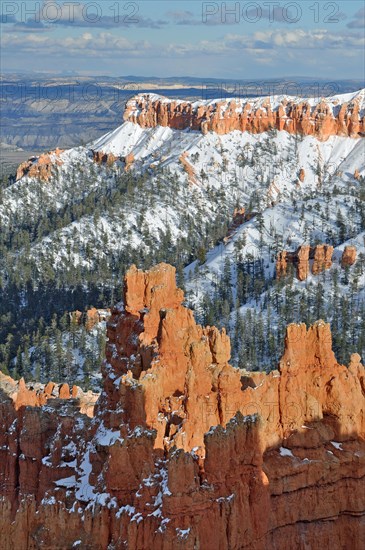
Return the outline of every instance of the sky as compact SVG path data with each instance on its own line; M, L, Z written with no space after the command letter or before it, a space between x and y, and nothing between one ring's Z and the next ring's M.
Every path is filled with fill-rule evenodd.
M119 76L129 75L166 77L177 76L192 76L201 78L258 79L297 76L307 76L324 79L365 79L365 4L363 0L327 1L302 0L295 2L264 1L203 2L196 0L147 0L143 1L115 0L88 1L42 0L1 0L1 72L40 72L50 74L65 74Z

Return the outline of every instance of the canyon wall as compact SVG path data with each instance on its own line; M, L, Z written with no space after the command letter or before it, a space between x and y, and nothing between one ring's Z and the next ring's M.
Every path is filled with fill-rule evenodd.
M160 96L145 94L141 94L129 100L126 105L124 120L138 124L143 128L151 128L159 125L165 127L181 130L188 129L200 131L204 134L211 132L219 134L226 134L234 130L256 134L272 129L283 130L293 134L312 135L321 140L325 140L332 135L351 137L356 138L365 132L365 118L363 112L363 98L360 94L351 101L340 104L338 100L328 100L324 98L315 104L308 100L301 100L297 98L272 98L253 99L252 102L239 99L230 99L222 101L213 101L191 102L178 100L174 101Z
M45 405L15 407L5 383L0 392L0 412L3 428L0 440L0 535L3 549L47 548L132 549L239 550L334 548L362 549L365 544L365 373L359 354L353 354L348 366L339 365L334 356L329 325L320 320L308 329L304 324L288 326L280 365L268 374L238 370L229 365L230 341L224 330L196 325L192 312L183 305L184 295L175 284L175 269L164 263L144 273L133 266L126 275L123 302L114 308L108 323L106 360L102 368L104 386L91 419L81 412L78 398L49 399Z

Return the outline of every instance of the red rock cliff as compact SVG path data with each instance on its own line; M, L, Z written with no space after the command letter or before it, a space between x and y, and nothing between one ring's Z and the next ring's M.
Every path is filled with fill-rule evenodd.
M52 548L56 539L59 548L71 548L77 544L82 548L199 549L255 550L330 547L334 549L365 547L365 371L359 355L353 354L349 367L338 365L332 349L330 327L321 320L308 329L303 324L288 326L283 355L277 370L268 373L239 371L229 365L230 343L224 330L196 325L191 311L183 306L183 293L176 288L174 268L162 263L146 273L132 267L126 275L124 303L114 308L108 324L107 359L103 367L104 385L92 422L79 412L77 400L49 402L44 407L23 407L17 411L4 390L1 394L0 413L2 419L0 529L3 549Z
M274 128L304 135L313 135L321 140L325 140L332 135L358 137L365 131L364 102L364 95L362 91L350 101L340 104L338 99L323 99L317 102L295 98L273 98L272 102L267 98L254 99L250 102L240 99L204 101L194 103L180 100L170 100L161 96L145 94L138 95L128 101L124 115L124 120L139 124L143 128L150 128L158 125L180 130L188 128L195 130L199 130L204 134L210 131L220 134L225 134L233 130L246 131L257 134Z
M41 155L37 157L32 157L18 166L16 174L16 180L20 179L24 176L35 177L47 183L52 173L52 167L64 164L60 157L63 150L58 148L52 151Z

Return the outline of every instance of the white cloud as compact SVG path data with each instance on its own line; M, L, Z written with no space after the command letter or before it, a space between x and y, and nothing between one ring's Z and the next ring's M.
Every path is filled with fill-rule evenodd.
M360 33L345 32L341 33L333 33L325 29L307 30L299 29L295 31L287 29L285 30L275 30L257 31L250 35L238 34L228 34L219 40L201 40L197 42L175 43L164 45L146 40L132 40L108 31L93 33L88 30L80 35L63 38L36 33L18 34L3 34L2 39L3 55L10 59L18 54L31 54L39 59L66 58L77 60L93 58L104 59L115 64L119 60L137 59L141 60L145 59L148 67L150 60L157 65L164 59L179 59L179 68L184 60L191 65L192 70L196 70L195 63L201 63L203 59L216 59L217 71L232 59L242 59L246 66L257 63L262 65L285 66L285 60L299 66L309 64L309 58L313 58L315 64L322 65L323 59L339 60L361 55L364 45L364 39Z
M232 48L247 48L258 47L262 49L289 48L306 49L331 49L353 48L362 49L365 44L365 38L359 33L339 32L333 33L325 29L316 29L310 30L296 29L295 31L287 30L271 30L254 32L252 36L235 34L230 34L225 37L226 42Z
M87 56L100 57L107 54L113 55L117 52L128 52L128 55L143 56L151 49L151 45L145 40L136 41L132 41L120 36L115 36L108 32L104 32L94 35L89 32L84 32L81 36L75 37L56 38L35 34L27 34L26 36L14 34L9 34L3 35L1 42L4 50L8 50L13 54L24 51L28 52L33 50L37 55L46 51L47 54L64 56L69 55L78 55L81 51L83 56Z

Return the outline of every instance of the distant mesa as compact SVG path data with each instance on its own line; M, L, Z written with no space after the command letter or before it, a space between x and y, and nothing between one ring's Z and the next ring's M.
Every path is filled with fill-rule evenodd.
M320 100L275 96L271 98L259 97L248 101L241 99L234 99L193 102L181 100L171 100L155 94L139 94L128 101L124 114L124 121L134 123L145 129L161 126L177 130L189 130L198 131L205 135L210 132L223 135L233 131L248 132L252 134L258 134L275 130L285 131L291 134L316 137L319 141L325 141L331 136L349 137L359 139L365 135L365 89L349 98L343 95L333 98L324 98ZM63 150L57 148L53 151L31 158L19 165L16 174L16 181L25 176L37 178L44 182L48 182L52 174L52 167L63 164L62 155ZM110 151L90 149L89 153L94 162L100 165L112 166L119 161L127 173L135 164L135 156L131 151L124 156L117 155ZM198 177L189 159L189 151L183 151L180 155L179 160L188 176L189 184L197 184ZM297 186L305 181L305 170L301 168L298 174ZM278 192L275 182L271 182L268 195L276 196ZM360 175L358 171L353 175L357 180ZM156 166L151 162L151 169Z

